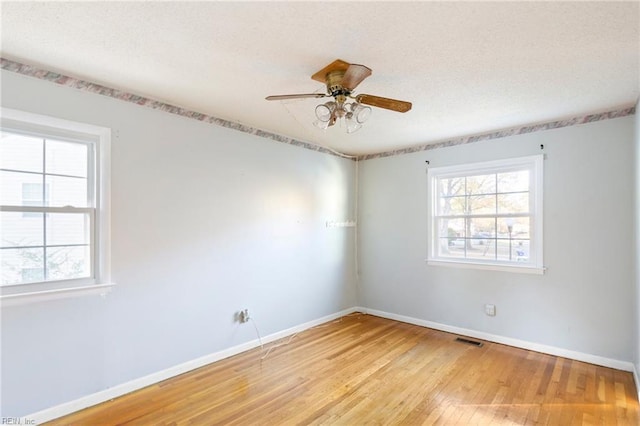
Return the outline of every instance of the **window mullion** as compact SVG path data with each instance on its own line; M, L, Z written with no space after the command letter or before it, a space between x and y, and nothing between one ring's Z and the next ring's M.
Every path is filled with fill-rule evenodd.
M47 222L48 214L45 212L43 212L43 265L42 263L43 271L43 276L45 281L49 279L48 274L49 276L47 265ZM48 207L48 203L46 199L46 172L47 168L46 159L46 139L47 138L43 139L42 166L42 207Z
M0 206L0 211L25 213L23 212L34 213L87 213L91 212L95 210L94 208L84 207L75 207L71 206L57 207L48 207L26 206L5 206Z
M90 177L95 175L95 165L93 160L94 158L93 152L94 146L93 144L88 144L87 147L87 195L86 193L88 203L86 203L92 207L96 207L95 192L95 187L94 189L95 181Z
M498 195L500 188L498 186L497 171L494 176L495 176L495 187L496 191L495 196L495 207L494 230L493 241L494 243L494 254L493 258L496 262L498 258L498 200Z
M500 214L474 214L452 215L433 215L436 217L446 219L460 219L469 217L470 218L486 218L488 219L496 217L499 218L520 218L533 217L534 213L504 213Z
M493 240L494 244L494 260L497 260L498 258L498 252L497 241L498 243L497 235L498 223L497 225L498 219L497 214L494 221L494 236Z
M89 276L93 279L96 275L97 260L95 257L95 210L88 215L89 221L88 227L89 237L89 260L90 258L89 267ZM85 216L85 227L87 226ZM87 231L85 228L85 234Z
M469 209L470 209L469 193L468 192L467 178L465 175L464 182L464 186L465 204L464 209L465 214L464 223L464 237L463 242L464 254L464 258L468 258L467 247L467 237L468 239L467 231L469 228L468 222L470 213Z

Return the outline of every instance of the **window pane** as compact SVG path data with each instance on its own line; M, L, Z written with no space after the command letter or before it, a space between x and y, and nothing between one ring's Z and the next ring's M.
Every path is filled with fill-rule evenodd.
M521 218L498 218L498 259L506 261L529 261L530 218L525 217Z
M492 194L496 193L496 174L488 174L486 175L468 176L466 179L466 194Z
M83 177L87 177L87 162L88 148L87 144L50 140L46 140L46 173L51 174L59 174Z
M498 260L516 262L528 262L529 258L530 240L511 239L513 240L505 239L501 239L497 241L498 247Z
M496 256L496 252L495 248L496 240L494 239L471 239L470 243L467 247L467 257L470 258L484 260L495 260Z
M530 254L530 240L513 240L512 243L513 257L514 255L517 262L528 262Z
M498 213L502 214L515 213L529 213L529 192L524 193L498 194Z
M89 214L79 213L57 213L53 214L49 214L47 218L47 245L65 245L88 244L90 237L90 218Z
M482 195L480 196L471 196L467 197L468 206L468 210L469 214L490 214L495 215L496 211L496 195Z
M22 183L22 205L25 206L39 207L45 205L43 206L48 206L49 202L49 185L45 185L44 188L42 183ZM26 212L22 214L26 216L37 214L38 213L30 213ZM42 176L37 176L40 178Z
M22 196L23 200L33 200L36 202L38 202L44 198L46 200L46 196L43 192L43 187L42 183L22 183Z
M1 285L17 284L40 281L44 280L43 258L44 252L44 248L33 248L29 249L4 249L0 250L2 276L1 281Z
M439 253L440 256L460 258L464 258L465 254L464 239L458 238L440 238Z
M512 246L511 247L512 251L510 260L510 256L509 245L509 240L499 239L497 242L497 259L503 261L509 261L509 260L513 261L513 241L511 242Z
M509 192L519 192L528 191L530 182L529 177L530 173L529 170L516 171L518 172L500 173L498 175L498 192L502 193Z
M496 220L493 218L470 218L469 220L470 226L469 230L469 234L472 239L478 239L495 238L495 230Z
M452 196L459 195L457 196L465 195L464 178L460 177L455 178L443 178L438 180L438 190L439 196L444 197Z
M530 219L527 217L520 218L497 218L498 234L498 238L508 239L509 237L514 238L529 239L530 225Z
M46 182L50 187L50 198L49 205L57 207L63 206L84 207L88 207L87 190L87 179L81 178L74 178L54 176L46 176Z
M465 215L465 196L455 196L453 197L448 197L439 199L440 207L440 215Z
M0 247L40 246L44 244L43 237L44 230L43 213L2 212L0 212L0 228L1 236Z
M519 218L512 218L512 228L511 237L515 239L530 239L530 218L526 217ZM506 231L504 232L508 234L508 224L507 219L502 219L502 218L498 220L498 226Z
M88 246L86 247L63 247L49 248L47 251L47 271L49 280L56 280L77 278L81 278L90 276L90 251Z
M439 239L439 255L447 257L464 257L465 249L465 218L459 219L441 219L439 225L440 238Z
M6 132L0 132L0 168L7 169L42 173L43 169L43 140L40 138L29 137Z
M465 237L465 218L459 219L440 219L439 233L439 237L444 238L448 238L452 239Z
M27 173L0 171L0 204L4 205L25 206L43 206L42 175Z

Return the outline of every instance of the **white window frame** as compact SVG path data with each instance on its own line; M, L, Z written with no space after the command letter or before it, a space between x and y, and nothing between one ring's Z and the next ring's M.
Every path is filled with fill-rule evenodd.
M428 242L427 265L446 266L464 268L483 269L514 272L540 274L544 274L543 250L543 155L532 156L440 167L430 167L427 171L428 199ZM438 204L438 192L437 185L439 179L505 172L527 168L530 172L529 194L530 210L528 216L530 220L530 251L528 261L524 262L502 261L494 259L487 260L479 259L445 257L438 254L439 239L437 226L438 216L437 208ZM511 215L500 215L496 213L495 217L502 217L507 218ZM463 217L473 217L471 214Z
M110 157L111 129L7 108L1 108L0 127L4 130L28 135L81 142L89 144L93 153L93 160L89 162L89 171L95 179L90 191L96 191L93 197L95 205L88 208L72 208L73 212L86 211L93 216L92 220L91 239L92 272L90 278L84 278L9 285L0 286L0 302L2 307L92 294L106 295L114 285L111 280L110 205ZM70 210L66 207L48 207L46 211L63 212ZM3 207L2 211L14 211L11 207ZM20 207L20 211L29 211L30 207ZM31 208L35 211L42 211L42 208Z

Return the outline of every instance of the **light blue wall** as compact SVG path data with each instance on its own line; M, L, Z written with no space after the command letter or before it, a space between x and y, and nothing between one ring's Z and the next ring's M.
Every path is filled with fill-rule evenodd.
M267 335L355 306L354 228L326 228L325 222L354 219L354 162L139 106L2 71L2 106L112 128L112 276L118 287L105 299L88 297L5 308L2 312L2 416L24 416L257 338L253 325L234 323L234 312L249 307L262 334Z
M360 164L359 230L360 278L360 303L368 308L476 331L628 362L634 359L634 341L630 338L635 320L633 218L634 205L630 183L634 180L633 139L634 115L616 119L411 154L366 161ZM544 263L548 269L543 276L493 271L427 266L427 214L426 159L432 167L537 154L545 152L544 171ZM484 307L487 303L496 304L496 317L485 316Z

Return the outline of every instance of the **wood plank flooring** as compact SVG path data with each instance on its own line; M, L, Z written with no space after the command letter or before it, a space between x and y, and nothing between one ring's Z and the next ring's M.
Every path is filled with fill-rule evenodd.
M631 373L487 342L481 348L455 341L455 335L413 325L357 313L300 333L291 339L287 338L221 361L48 423L54 425L315 425L323 424L350 425L374 424L401 425L639 425L639 407L636 390ZM283 344L274 348L264 357L270 346Z

